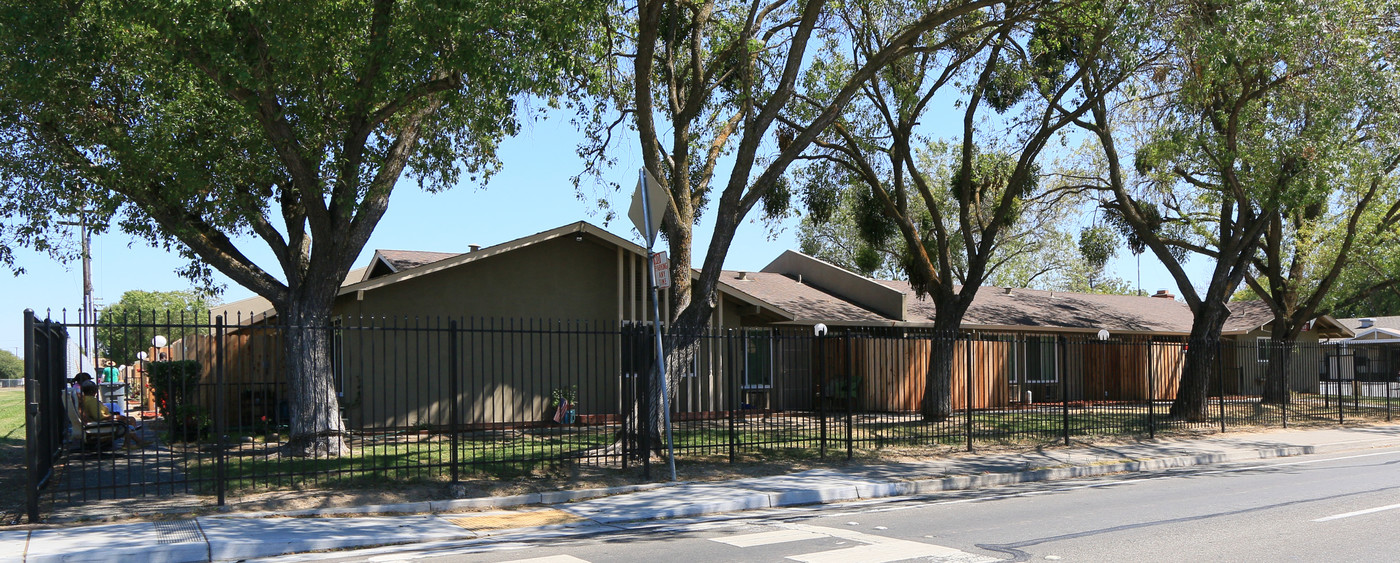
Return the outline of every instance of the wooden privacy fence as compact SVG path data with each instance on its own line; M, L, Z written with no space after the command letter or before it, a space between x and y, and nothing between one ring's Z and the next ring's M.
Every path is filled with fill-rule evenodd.
M954 411L969 407L976 409L1003 408L1019 403L1042 401L1066 400L1123 401L1174 400L1183 367L1184 345L1170 342L1107 342L1050 338L1039 343L1058 347L1047 365L1038 365L1029 359L1025 341L1012 336L990 339L957 339L952 346L951 392ZM910 412L919 410L923 402L929 368L938 341L931 337L855 337L848 346L828 345L825 360L829 365L843 366L848 360L843 356L849 350L853 376L862 380L863 390L856 403L856 410L879 412Z

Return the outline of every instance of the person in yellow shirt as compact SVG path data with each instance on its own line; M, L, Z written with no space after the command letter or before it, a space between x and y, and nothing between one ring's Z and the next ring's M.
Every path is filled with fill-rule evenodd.
M118 422L124 425L124 431L120 436L126 438L126 447L130 450L133 444L138 447L144 448L147 444L136 435L136 421L129 417L111 413L109 409L97 399L98 385L90 380L82 383L81 388L82 395L79 399L79 411L84 422L105 422L109 421Z

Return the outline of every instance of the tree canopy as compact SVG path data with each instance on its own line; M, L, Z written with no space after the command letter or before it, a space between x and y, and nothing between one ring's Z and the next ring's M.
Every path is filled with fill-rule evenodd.
M23 377L24 373L24 367L23 360L11 352L4 350L0 350L0 379L19 379Z
M1382 44L1371 40L1389 8L1366 2L1333 1L1324 5L1239 0L1226 2L1170 4L1153 23L1167 49L1117 96L1096 106L1091 117L1080 123L1102 143L1104 160L1095 165L1109 194L1102 204L1133 246L1149 250L1168 268L1195 317L1190 339L1203 345L1190 347L1172 415L1195 419L1205 417L1206 393L1215 347L1228 314L1225 303L1255 267L1259 251L1286 261L1279 237L1265 237L1294 213L1329 200L1320 187L1340 185L1333 180L1347 167L1343 153L1355 153L1347 135L1369 135L1358 128L1357 81L1367 81L1367 66L1385 63ZM1214 260L1210 280L1198 291L1182 266L1192 254Z
M191 335L207 333L207 329L199 329L194 326L209 323L209 308L216 303L200 292L191 290L169 292L133 290L124 293L118 302L105 308L98 317L97 338L103 357L123 365L136 361L138 353L147 349L153 337L160 334L173 342Z
M245 2L47 1L0 5L0 24L11 31L0 36L0 176L7 185L0 197L0 242L52 249L55 219L80 214L96 219L98 231L110 224L192 258L189 276L207 279L213 268L273 303L282 320L294 326L326 326L336 290L389 205L390 195L404 175L430 191L484 181L498 166L496 146L528 117L517 108L522 96L535 95L552 103L568 99L595 66L589 63L601 1L352 0L334 3L305 3L270 0ZM343 449L329 373L329 342L312 330L285 338L293 410L292 439L298 449L315 441L307 451L337 453ZM257 264L237 241L246 236L271 250L274 263ZM13 265L12 255L0 250L0 259Z

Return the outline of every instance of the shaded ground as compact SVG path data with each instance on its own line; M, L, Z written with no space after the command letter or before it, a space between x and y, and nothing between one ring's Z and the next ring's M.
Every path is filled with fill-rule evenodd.
M278 491L238 489L228 490L226 511L290 510L404 503L417 501L500 496L567 489L576 490L661 481L667 470L657 460L648 479L636 465L625 470L597 465L604 459L513 463L508 455L591 445L592 430L572 440L560 429L520 432L503 448L463 446L461 460L484 454L499 462L493 473L464 473L461 483L449 486L446 471L450 442L438 435L413 433L369 437L357 450L361 456L331 460L282 459L277 442L247 437L229 447L228 483L258 483ZM788 473L822 467L854 467L956 457L966 451L964 419L938 424L939 433L927 435L929 427L906 416L856 414L854 459L846 461L845 424L831 423L825 460L818 456L818 427L797 417L749 418L733 427L723 420L684 423L677 433L678 477L684 481L715 481ZM175 443L127 456L69 458L57 484L46 492L43 513L49 521L98 520L216 512L211 443ZM978 412L972 421L976 453L1033 451L1063 446L1063 409L1047 406L1007 412ZM1138 442L1146 428L1145 408L1126 405L1101 405L1068 413L1073 446L1107 447ZM1266 429L1277 415L1255 401L1226 401L1226 418L1232 435ZM1301 404L1291 408L1290 426L1337 426L1336 407ZM1170 423L1157 418L1157 436L1180 438L1219 432L1218 422ZM156 489L136 490L115 484L134 475L150 475ZM1364 412L1373 420L1385 420L1385 408L1351 409L1348 404L1347 422L1355 424ZM732 432L742 446L731 465L727 445ZM923 446L900 446L921 433ZM12 487L18 499L23 502L22 487ZM85 475L93 467L100 471L97 476ZM1156 416L1166 413L1161 404Z

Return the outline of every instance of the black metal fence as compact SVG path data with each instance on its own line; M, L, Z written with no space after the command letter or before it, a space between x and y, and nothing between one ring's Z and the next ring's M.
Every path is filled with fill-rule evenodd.
M41 321L25 315L31 518L37 518L41 492L55 504L144 496L207 495L222 504L226 494L312 485L511 478L547 465L578 464L649 473L662 436L652 380L653 350L649 325L490 319L338 319L329 327L286 327L271 319L104 318L91 325ZM1265 340L1192 344L1160 338L1100 340L1093 337L1026 334L935 335L911 330L859 330L816 336L807 328L710 329L683 339L672 335L668 362L673 442L678 460L740 461L778 457L854 456L858 452L905 446L967 450L989 445L1026 447L1106 436L1144 437L1255 426L1280 426L1391 419L1396 376L1357 368L1357 350L1313 343L1273 347ZM117 366L105 373L101 400L137 420L131 432L154 445L123 452L122 439L87 439L68 414L67 331L90 330ZM288 383L287 334L292 330L321 332L328 356L312 364L334 391L333 397L298 404ZM289 444L299 404L322 410L344 429L345 455L315 458L291 455ZM1204 415L1174 418L1169 412L1191 346L1209 347L1213 356ZM945 411L925 413L927 381L946 382Z

